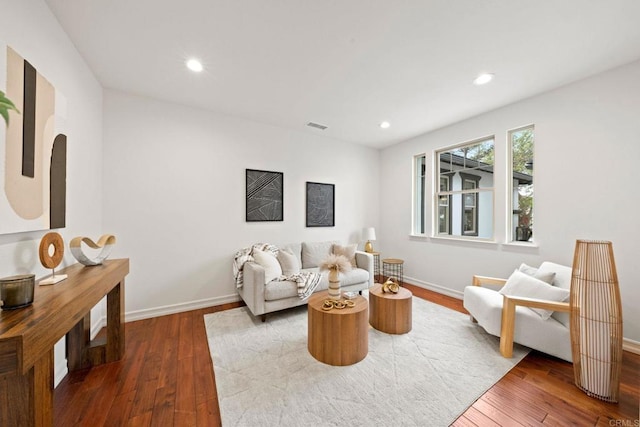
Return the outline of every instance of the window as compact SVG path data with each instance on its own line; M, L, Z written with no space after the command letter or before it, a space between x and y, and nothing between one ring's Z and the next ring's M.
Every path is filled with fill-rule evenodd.
M426 155L422 154L420 155L414 156L414 206L413 234L425 234L426 209L425 206L426 199L425 198L426 172Z
M533 172L534 162L534 126L529 126L508 131L510 158L510 187L509 191L510 199L510 229L511 241L531 241L533 236L533 220L534 192Z
M435 194L436 205L437 231L436 235L475 237L485 239L493 239L493 200L494 186L493 182L494 164L494 137L489 137L444 150L436 151L438 178L440 184Z
M450 211L451 199L451 195L442 195L438 197L439 202L438 207L438 234L450 234L450 228L451 216ZM441 173L440 176L440 192L447 192L451 190L451 176L447 174Z
M462 208L462 235L478 236L477 226L478 220L478 208L477 193L473 192L474 193L464 193ZM472 175L460 172L462 183L462 190L475 190L478 188L479 176Z

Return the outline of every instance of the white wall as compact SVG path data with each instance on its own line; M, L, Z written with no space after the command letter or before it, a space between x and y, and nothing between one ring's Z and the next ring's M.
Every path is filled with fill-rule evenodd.
M536 266L545 259L571 266L576 239L612 240L623 302L624 337L640 342L640 285L640 264L638 260L640 232L636 222L640 206L636 179L640 158L640 61L418 137L381 151L381 165L396 165L392 168L381 167L381 200L379 241L377 245L384 257L396 257L405 259L404 272L408 280L427 286L440 287L442 291L459 296L474 274L507 277L521 261ZM427 152L427 164L431 165L433 150L488 135L496 135L496 234L498 242L506 242L506 209L501 209L506 203L506 134L508 130L531 123L535 124L535 221L534 237L539 247L531 248L515 245L470 243L410 237L411 225L411 210L412 156ZM491 87L486 86L486 94L490 96Z
M107 90L104 105L104 230L116 235L118 240L112 256L131 258L131 271L126 283L126 302L127 320L195 307L209 306L237 299L232 273L232 262L235 251L257 242L281 243L335 239L360 244L359 236L362 226L377 226L379 151L310 134L292 131L205 111ZM284 222L245 222L245 172L247 168L284 172ZM335 184L335 208L336 226L331 228L305 228L305 185L306 181Z
M67 107L65 128L68 139L67 152L67 171L66 228L58 230L67 244L73 237L80 235L99 236L101 231L102 213L101 187L102 183L102 88L95 78L46 5L41 0L0 0L0 40L10 46L31 63L66 97ZM51 273L40 265L38 254L39 241L47 231L0 235L0 278L16 274L35 273L37 278ZM63 342L56 346L56 372L65 369ZM67 249L61 268L76 261ZM93 322L98 322L104 313L101 305L93 313Z

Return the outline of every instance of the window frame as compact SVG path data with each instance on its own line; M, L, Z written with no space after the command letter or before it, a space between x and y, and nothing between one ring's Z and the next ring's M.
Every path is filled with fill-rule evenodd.
M495 207L496 203L495 190L496 160L495 156L496 148L496 139L494 134L482 137L434 150L432 162L434 181L439 184L433 187L432 194L434 206L432 212L432 230L431 237L436 238L477 241L482 242L495 242L496 237L495 218L496 214ZM453 190L451 183L448 191L440 191L440 176L446 174L451 178L457 174L473 175L466 171L476 170L472 168L459 170L454 169L450 170L442 168L441 154L465 147L479 144L491 141L493 152L493 161L491 165L491 172L486 172L492 174L491 187L480 187L478 178L476 188L472 190ZM461 223L461 229L459 234L454 234L453 222L449 219L449 229L447 234L440 232L439 216L440 202L440 197L448 196L450 216L454 208L452 202L453 196L460 195L462 208L462 222L464 218L464 195L470 193L475 194L476 206L474 215L475 223L475 232L466 234L462 232L463 227ZM489 207L491 214L490 226L491 228L489 237L480 237L480 218L479 202L483 193L488 193L491 200Z
M436 221L437 222L436 229L436 235L451 235L451 225L452 217L451 212L452 198L452 194L437 196L438 209ZM447 188L443 190L441 186L441 182L439 182L439 186L441 192L445 191L449 192L452 188L452 179L456 172L446 172L444 173L440 173L438 179L439 181L443 178L446 178L447 182ZM442 199L447 199L445 221L446 219L446 230L442 232L440 225L440 210L442 206L446 206L441 204Z
M418 236L426 236L427 232L427 220L428 216L427 205L427 157L426 153L413 155L412 203L412 227L411 234ZM422 161L419 166L420 158ZM421 165L421 170L418 169Z
M514 154L513 139L514 135L530 129L532 134L532 171L535 169L535 124L530 124L507 130L506 147L507 151L506 184L507 199L506 214L506 242L510 244L531 245L535 245L535 236L532 234L528 240L517 240L517 232L518 222L516 218L520 211L519 207L516 207L514 197L517 190L514 186L514 175L513 158ZM533 172L532 173L532 186L534 186L532 201L531 218L535 218L535 180ZM528 228L533 232L533 226Z
M463 236L478 236L479 212L479 189L480 191L479 182L482 178L479 176L463 172L459 172L462 182L461 225L461 232ZM473 196L474 203L473 206L473 222L474 226L471 231L465 231L466 220L467 200L468 196ZM472 188L465 188L465 182L471 182L475 186Z

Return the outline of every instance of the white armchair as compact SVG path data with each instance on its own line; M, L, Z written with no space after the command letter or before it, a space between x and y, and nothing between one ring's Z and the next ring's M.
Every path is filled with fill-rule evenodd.
M474 275L472 286L467 286L464 291L464 306L474 320L490 334L500 337L500 352L505 357L512 357L514 342L543 352L567 361L572 362L570 333L569 302L502 294L498 290L487 288L487 284L500 287L506 284L508 280ZM544 262L537 271L541 273L555 273L552 285L553 291L560 295L557 299L562 299L562 295L568 295L571 282L571 268L550 262ZM554 313L541 315L532 309L550 310ZM567 290L559 293L557 288Z

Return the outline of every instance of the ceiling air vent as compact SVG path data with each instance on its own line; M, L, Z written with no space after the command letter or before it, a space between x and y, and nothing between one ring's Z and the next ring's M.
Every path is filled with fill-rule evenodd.
M322 130L328 129L327 128L327 126L320 124L312 122L308 122L310 123L307 123L307 126L316 128Z

